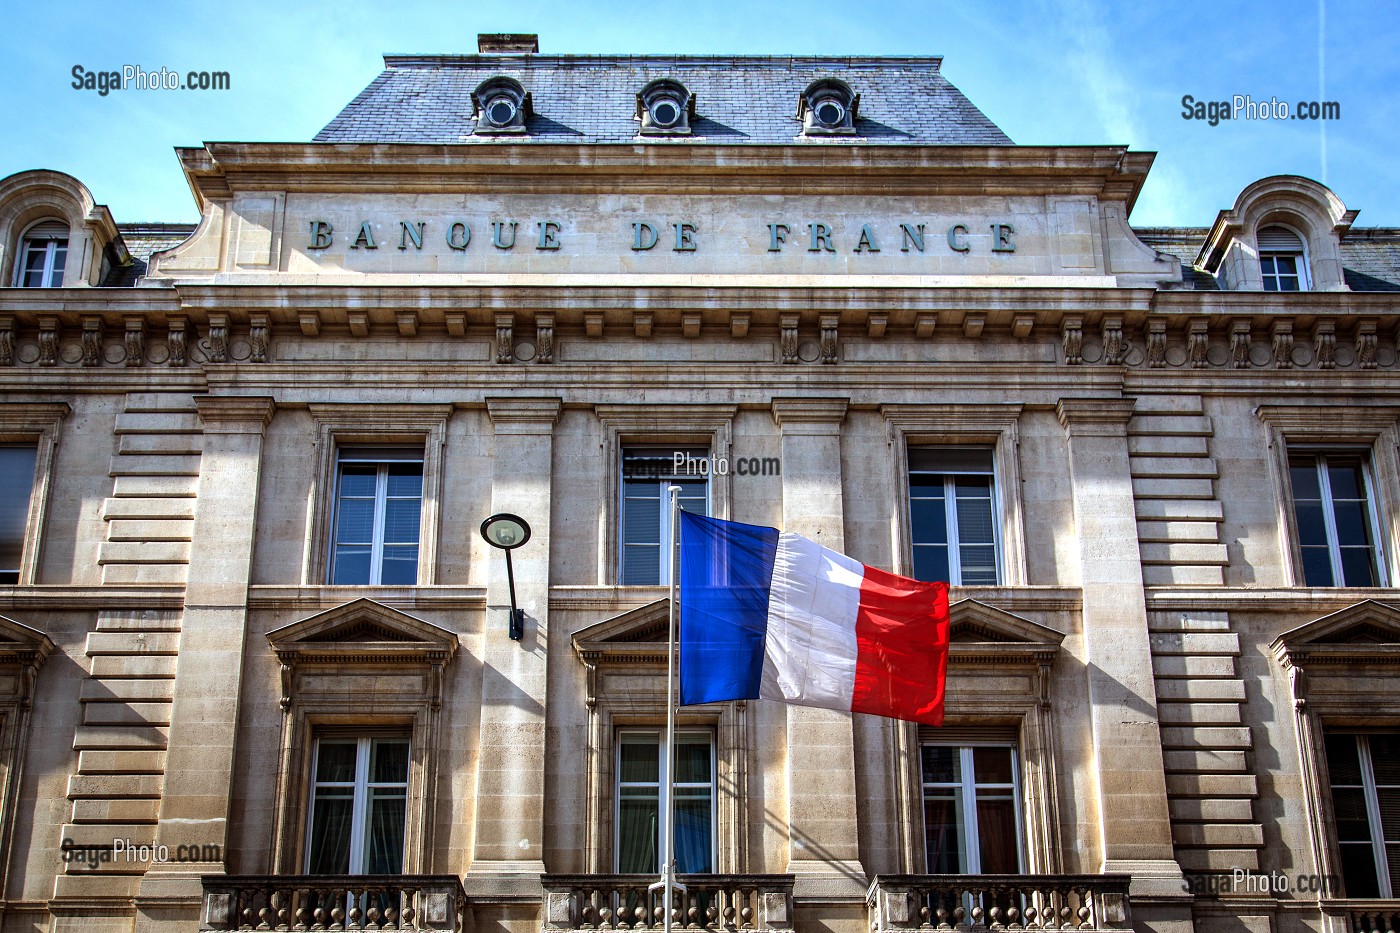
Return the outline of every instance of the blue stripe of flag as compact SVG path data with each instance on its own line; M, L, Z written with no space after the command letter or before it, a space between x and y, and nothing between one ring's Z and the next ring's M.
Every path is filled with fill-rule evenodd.
M776 529L714 519L682 511L680 530L680 676L682 705L759 697L772 576L779 534Z

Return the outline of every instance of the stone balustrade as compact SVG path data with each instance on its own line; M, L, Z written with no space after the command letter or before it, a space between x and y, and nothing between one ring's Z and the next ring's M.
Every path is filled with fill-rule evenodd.
M706 874L676 876L687 890L674 893L673 928L686 930L787 931L793 930L792 906L794 879L792 875L732 875ZM544 930L653 930L664 926L663 892L648 888L658 880L656 875L603 874L595 875L542 875L544 898Z
M434 931L459 933L465 926L466 898L459 878L454 875L388 875L366 876L326 875L243 876L207 875L202 878L204 895L200 931L274 930L279 931Z
M875 878L867 894L872 933L908 930L1024 930L1029 931L1072 930L1082 933L1131 929L1128 893L1129 875L882 875Z
M1400 933L1400 899L1353 900L1345 901L1341 905L1346 915L1351 933Z

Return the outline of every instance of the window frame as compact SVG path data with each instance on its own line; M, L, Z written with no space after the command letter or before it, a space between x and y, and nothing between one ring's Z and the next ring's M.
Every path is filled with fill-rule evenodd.
M627 479L624 472L628 451L676 451L685 450L697 453L702 450L700 446L632 444L624 442L618 452L618 469L617 484L618 492L617 577L619 585L638 586L671 586L673 553L667 545L671 538L671 514L668 507L669 497L665 490L675 480L684 479L694 482L698 477L672 473L657 478L656 483L660 486L659 503L659 558L658 563L660 580L654 584L629 584L624 582L627 560L627 546L635 544L627 540L625 528L627 504ZM699 477L705 483L705 501L707 518L713 511L712 495L713 475L706 474ZM715 462L709 447L704 447L704 455L711 463Z
M388 457L354 459L346 454L359 450L372 450L357 446L345 445L338 448L336 462L336 478L331 523L330 553L327 562L326 585L404 585L382 583L384 547L401 546L387 542L387 506L389 498L408 498L388 496L389 470L394 463L417 463L419 467L420 493L417 498L419 506L418 553L417 564L422 565L422 514L424 497L422 487L424 459L421 453L416 459L410 456L398 458ZM338 527L343 500L344 467L348 462L363 465L372 464L376 467L374 502L370 546L370 579L363 584L333 583L340 546ZM416 447L392 448L407 452L422 451ZM379 452L388 453L385 448L377 448Z
M1295 259L1299 292L1313 291L1312 287L1307 239L1303 232L1290 224L1271 219L1258 224L1255 229L1255 245L1262 290L1282 293L1283 289L1269 290L1265 283L1271 274L1275 279L1282 278L1277 272L1265 274L1263 263L1265 258L1291 257ZM1300 248L1298 252L1274 250L1265 250L1258 245L1259 233L1270 227L1279 227L1293 234L1299 240Z
M59 433L63 421L72 410L66 402L54 403L0 403L0 444L33 445L36 449L35 463L17 583L0 586L30 586L36 583L45 523L48 509Z
M326 739L342 741L353 738L356 743L356 767L354 780L349 783L352 789L352 814L348 875L370 875L365 869L364 837L369 817L369 791L378 787L402 787L405 801L404 850L400 859L400 871L388 874L402 874L407 852L408 827L410 815L408 805L413 756L412 737L407 732L322 730L314 733L310 757L311 766L307 781L306 820L305 840L302 846L302 864L304 873L311 874L311 844L315 823L317 792L323 785L318 776L321 743ZM403 739L408 746L408 757L403 781L390 783L369 781L374 739ZM346 782L325 782L331 786L344 786Z
M624 786L651 787L650 782L631 782L626 786L621 778L621 753L627 736L649 736L655 739L658 750L658 779L656 783L658 812L658 854L663 850L660 835L661 811L664 804L664 789L669 771L674 765L674 754L667 751L665 726L650 727L632 725L617 727L613 752L612 872L621 873L621 806ZM692 782L686 786L706 786L710 793L710 852L711 874L715 873L720 840L718 810L718 759L716 734L714 727L677 727L675 737L703 735L707 738L710 755L710 781L703 785Z
M1377 577L1376 588L1384 588L1390 585L1388 550L1385 546L1377 505L1378 487L1375 481L1370 448L1344 445L1309 445L1296 447L1288 451L1289 480L1294 522L1291 532L1299 570L1303 575L1303 585L1308 586L1302 552L1303 543L1297 522L1297 503L1292 486L1293 458L1299 456L1313 456L1317 458L1316 470L1323 509L1324 530L1334 583L1329 587L1324 584L1315 588L1341 588L1351 586L1344 581L1345 577L1341 561L1341 546L1337 537L1335 513L1335 500L1332 494L1330 478L1324 465L1328 453L1360 457L1368 524L1372 536L1373 562Z
M1000 503L1000 490L996 480L996 450L994 445L939 445L918 444L906 446L906 457L915 450L951 449L966 450L985 450L991 455L992 465L988 472L954 471L927 472L931 476L941 476L943 480L945 519L945 545L947 549L948 581L949 585L962 586L961 533L958 516L957 476L987 476L990 484L990 506L992 514L992 546L996 580L989 584L970 584L981 586L999 586L1005 578L1001 543L1000 518L1004 511ZM913 503L913 484L911 480L906 505L909 514L910 530L908 543L911 570L917 565L914 548L922 545L914 540ZM911 478L915 472L912 462L907 464L906 475Z
M376 404L314 404L308 407L315 426L316 448L308 501L308 533L303 556L302 584L309 586L330 586L331 553L334 546L334 524L338 502L340 450L344 447L422 448L423 477L419 532L419 553L416 586L431 586L437 581L443 474L443 453L448 419L454 408L450 405Z
M621 554L622 448L627 447L707 447L713 462L730 459L733 423L737 405L624 405L595 405L594 410L603 431L602 450L605 470L601 520L599 524L597 584L621 587ZM709 516L726 520L730 518L731 476L727 474L708 477Z
M1387 847L1397 843L1386 839L1377 790L1377 784L1369 742L1369 736L1381 734L1400 738L1400 732L1378 728L1364 729L1328 728L1324 725L1322 751L1324 760L1327 760L1326 743L1329 736L1346 736L1355 740L1361 777L1361 788L1366 808L1368 828L1371 835L1370 848L1376 875L1378 892L1374 898L1386 900L1400 898L1400 878L1391 877ZM1327 781L1328 808L1331 815L1332 841L1337 850L1339 875L1345 887L1344 861L1341 857L1343 843L1336 828L1335 791L1337 785L1331 775L1329 762ZM1348 892L1348 898L1364 900L1370 899Z
M978 829L977 805L979 785L976 780L974 757L976 748L994 748L1007 750L1010 756L1012 781L1010 787L1010 796L1013 804L1017 865L1016 873L1026 872L1027 851L1023 805L1020 756L1017 743L1013 740L922 739L919 743L920 757L920 804L925 813L923 828L926 839L928 831L926 809L929 787L941 783L926 781L922 772L922 750L931 746L958 749L961 775L972 775L972 781L964 780L954 784L943 782L941 786L958 787L966 825ZM964 875L984 874L981 864L980 846L968 845L974 837L980 844L980 831L975 837L965 829L961 837L962 849L960 856L965 865ZM925 873L934 873L927 863L931 855L924 846Z
M63 287L71 251L72 229L68 222L60 218L43 218L27 226L20 237L12 284L18 288L56 288ZM40 285L24 285L30 252L40 243L44 244L45 258L41 275L42 281ZM34 235L33 231L38 227L49 223L62 223L67 229L67 235L62 238ZM57 282L53 280L57 245L62 242L64 253L64 267L58 274Z
M1396 571L1396 534L1397 502L1391 490L1400 489L1400 459L1396 459L1400 436L1397 432L1400 406L1318 405L1277 406L1261 404L1255 411L1267 431L1271 478L1275 500L1285 586L1307 587L1303 564L1289 464L1291 451L1348 450L1364 453L1370 468L1371 504L1381 577L1390 582L1400 578Z
M914 577L909 471L909 447L956 447L983 446L992 447L993 503L999 582L993 589L1028 585L1023 495L1019 464L1019 421L1023 405L988 405L882 405L880 410L886 420L890 438L892 490L895 497L891 510L891 532L894 573Z

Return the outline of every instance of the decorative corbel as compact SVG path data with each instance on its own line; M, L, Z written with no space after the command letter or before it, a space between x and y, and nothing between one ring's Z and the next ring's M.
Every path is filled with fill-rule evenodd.
M795 314L785 314L780 316L780 341L781 363L786 364L795 364L799 362L798 353L798 332L799 316Z
M1252 337L1252 322L1247 319L1234 319L1231 324L1231 354L1234 368L1241 369L1249 368Z
M250 319L250 363L265 363L267 359L270 329L268 314L251 314Z
M883 338L886 333L888 322L888 313L869 313L867 320L867 336L873 339Z
M820 320L820 337L821 359L823 364L834 364L838 362L838 337L839 315L823 315Z
M986 314L978 312L966 314L963 325L964 336L973 339L980 337L984 329L986 321Z
M693 313L684 313L682 316L682 332L683 336L689 339L697 338L700 336L702 324L702 315L697 312Z
M1271 327L1273 357L1276 368L1283 369L1292 368L1293 332L1293 320L1289 318L1276 320Z
M751 318L749 313L745 312L736 312L731 315L730 324L731 336L738 339L744 338L748 336Z
M443 670L443 660L434 658L431 665L429 689L431 710L440 711L442 700Z
M1148 319L1146 336L1147 358L1149 368L1166 368L1166 331L1167 321L1165 317L1155 316Z
M39 326L39 342L40 356L38 361L40 366L57 366L58 353L57 346L60 327L60 321L56 316L46 315L41 315L38 320Z
M13 366L15 362L14 335L14 318L10 315L2 315L0 319L0 366Z
M400 336L405 337L416 337L418 332L419 320L417 312L410 310L405 311L401 311L396 314L396 322Z
M168 365L178 367L186 366L187 360L187 331L188 323L186 318L177 316L169 319L168 326L167 346L169 354Z
M510 313L497 313L495 318L496 335L495 340L495 363L500 364L510 364L514 358L513 331L514 315Z
M209 314L209 340L210 346L209 361L213 363L225 363L228 359L228 330L229 320L227 314Z
M555 318L553 314L538 314L536 318L536 362L542 364L552 364L554 353L554 330Z
M1356 357L1359 368L1364 369L1375 369L1377 365L1376 357L1377 351L1377 321L1373 318L1367 318L1359 321L1356 330Z
M650 338L652 335L653 323L653 315L650 313L636 313L633 318L634 330L634 334L639 338Z
M1321 319L1316 322L1313 332L1314 349L1319 369L1335 369L1335 351L1336 345L1335 328L1335 321L1328 319Z
M145 322L143 318L137 317L127 317L125 321L125 366L130 367L140 367L144 365L145 359Z
M369 325L368 313L363 311L352 311L348 313L348 326L353 337L362 338L368 336Z
M591 338L603 337L604 327L604 316L603 312L585 312L584 317L586 335Z
M916 315L914 328L916 337L922 339L927 339L932 337L936 328L938 317L937 313L924 313Z
M1124 320L1123 315L1105 315L1102 325L1103 361L1106 365L1121 365L1126 354L1127 347L1123 332Z
M1209 322L1208 318L1194 318L1189 321L1188 328L1188 356L1191 368L1206 368L1209 364L1208 356Z
M281 693L279 704L284 713L289 711L291 706L293 693L294 670L289 658L282 658L280 666Z
M1083 315L1066 315L1062 324L1062 344L1066 365L1080 365L1082 361Z
M85 316L82 320L81 348L82 352L81 365L85 367L96 367L101 365L103 357L103 322L100 316Z
M319 336L321 327L321 321L319 313L314 310L305 310L298 313L298 322L302 335L308 337L315 337Z

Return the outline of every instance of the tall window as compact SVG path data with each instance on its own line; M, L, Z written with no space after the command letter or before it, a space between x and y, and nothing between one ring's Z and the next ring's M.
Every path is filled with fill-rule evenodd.
M1369 470L1364 453L1343 451L1293 452L1288 458L1305 585L1314 587L1351 586L1385 586L1384 561L1379 545L1380 537Z
M1021 871L1022 858L1018 784L1014 748L1006 745L957 745L929 744L922 747L922 771L925 817L927 872L937 874L1013 874Z
M400 874L403 868L409 755L408 739L400 737L321 737L316 743L306 863L308 874Z
M59 221L46 221L32 227L24 234L15 284L19 287L40 288L61 287L67 255L69 231L67 225Z
M989 447L910 447L909 452L910 511L914 577L927 581L946 581L954 585L996 585L999 581L999 547L993 474L993 451Z
M617 835L615 848L618 872L655 874L660 868L660 837L661 807L670 759L666 753L665 732L656 730L625 730L619 734L617 746ZM675 827L674 840L677 871L683 873L712 872L714 867L715 801L715 770L713 736L709 732L681 731L675 736Z
M18 585L23 555L38 448L34 445L0 445L0 585Z
M682 489L679 499L682 509L708 516L708 450L704 448L623 448L621 460L622 477L620 581L624 585L656 585L670 583L671 577L669 486L676 485Z
M342 448L339 455L333 541L329 575L331 584L413 585L417 582L423 483L423 453L421 449L371 448Z
M1263 288L1267 291L1300 291L1307 287L1306 280L1303 243L1296 233L1282 226L1273 225L1259 229L1257 233Z
M1327 734L1325 742L1342 876L1348 898L1393 898L1400 889L1400 734Z

